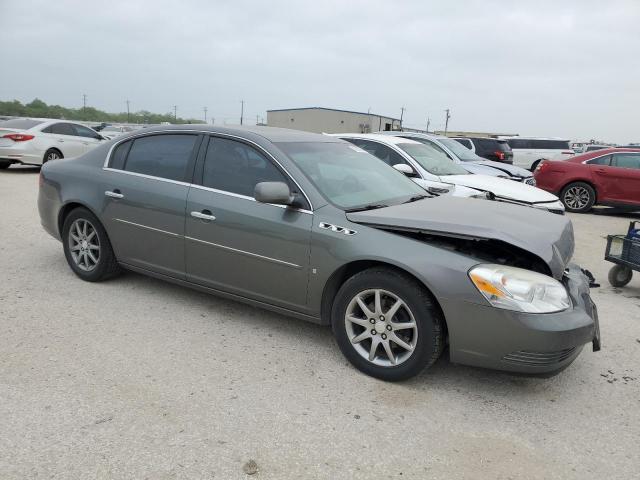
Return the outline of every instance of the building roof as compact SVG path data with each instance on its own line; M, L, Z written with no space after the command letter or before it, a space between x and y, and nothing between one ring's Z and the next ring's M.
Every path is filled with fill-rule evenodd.
M396 121L400 122L400 119L384 115L381 115L373 113L361 112L346 110L330 108L320 107L300 107L302 108L275 109L267 110L267 112L283 112L288 111L311 110L322 110L338 112L355 114L362 115L368 115L378 117L387 118Z

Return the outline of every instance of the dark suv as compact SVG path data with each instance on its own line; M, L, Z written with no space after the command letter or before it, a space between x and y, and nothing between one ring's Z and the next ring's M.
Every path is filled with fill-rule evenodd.
M509 145L506 140L480 137L466 137L462 138L455 138L455 140L474 152L479 156L491 160L511 164L513 163L513 154Z

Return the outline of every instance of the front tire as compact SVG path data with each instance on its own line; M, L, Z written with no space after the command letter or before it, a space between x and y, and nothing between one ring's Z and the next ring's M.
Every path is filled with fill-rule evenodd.
M608 279L610 284L614 287L618 287L618 288L626 286L631 280L634 272L630 268L623 265L614 265L610 270L608 274Z
M573 182L564 187L560 195L560 199L564 205L567 211L577 213L584 213L589 212L595 203L596 199L596 193L592 186L583 182Z
M353 365L366 374L386 381L399 381L415 376L438 359L444 347L444 321L432 297L425 288L408 275L389 268L375 267L358 273L346 281L337 293L332 310L332 327L337 342L342 352Z
M70 267L78 277L86 281L93 282L101 281L116 276L121 271L105 230L95 215L88 210L80 207L73 210L66 218L63 225L62 234L63 247L66 259Z

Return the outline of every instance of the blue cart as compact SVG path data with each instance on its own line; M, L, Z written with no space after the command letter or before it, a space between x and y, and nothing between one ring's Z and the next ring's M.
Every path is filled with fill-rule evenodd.
M640 271L640 230L638 227L638 221L631 221L626 235L609 235L607 238L607 245L604 259L615 264L610 270L608 275L608 279L611 285L615 287L623 287L631 281L633 275L633 271Z

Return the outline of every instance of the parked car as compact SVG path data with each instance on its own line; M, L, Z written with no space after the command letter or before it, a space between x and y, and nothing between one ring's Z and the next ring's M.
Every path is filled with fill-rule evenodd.
M100 132L101 135L109 139L111 139L137 130L137 128L130 126L124 126L108 125L103 128Z
M82 155L102 142L106 139L98 133L91 129L77 123L59 120L44 120L23 118L0 121L0 169L6 169L12 164L41 165L48 161Z
M471 174L463 168L461 164L455 163L437 146L398 136L371 134L334 134L340 138L350 142L406 174L429 192L439 194L450 194L455 196L485 198L502 202L508 202L541 209L564 215L564 207L557 197L535 187L502 178L476 174ZM453 140L448 139L463 149L467 149Z
M594 205L604 205L620 207L640 208L640 148L630 149L609 148L576 156L569 161L543 161L534 172L539 187L558 195L568 211L583 213L590 211Z
M335 137L267 127L230 128L201 125L154 127L123 136L76 159L47 163L41 170L38 206L43 228L60 241L71 270L84 281L99 281L114 276L125 268L331 327L339 346L351 363L367 374L390 381L411 377L437 360L446 345L452 362L520 372L554 372L572 363L587 342L600 349L596 308L589 296L588 280L577 265L570 263L574 246L573 229L567 218L520 206L444 196L432 197L412 181L359 148Z
M604 149L611 148L611 146L607 145L585 144L580 152L581 153L586 153L590 152Z
M483 137L456 137L454 139L480 157L490 160L509 164L513 164L513 154L509 145L506 140Z
M570 147L568 140L556 138L520 137L505 138L511 148L513 155L513 161L514 165L518 166L534 171L540 161L544 159L555 160L566 160L573 157L575 153Z
M450 159L459 164L471 173L496 176L525 183L529 185L535 186L535 181L532 173L528 170L510 164L488 160L479 156L463 146L453 139L446 137L419 133L407 132L379 132L379 133L408 138L441 149Z

